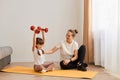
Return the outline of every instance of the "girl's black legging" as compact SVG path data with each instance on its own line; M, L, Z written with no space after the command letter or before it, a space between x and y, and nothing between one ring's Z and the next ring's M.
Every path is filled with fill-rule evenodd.
M70 62L66 65L65 66L62 60L60 63L61 70L62 69L72 69L77 68L77 64L78 62L83 63L84 61L86 50L86 49L85 45L81 45L79 49L78 50L78 59L76 61Z

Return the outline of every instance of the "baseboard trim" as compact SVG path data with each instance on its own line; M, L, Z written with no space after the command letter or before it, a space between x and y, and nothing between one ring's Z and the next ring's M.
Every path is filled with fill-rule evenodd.
M120 76L112 72L110 72L110 75L114 76L120 79Z

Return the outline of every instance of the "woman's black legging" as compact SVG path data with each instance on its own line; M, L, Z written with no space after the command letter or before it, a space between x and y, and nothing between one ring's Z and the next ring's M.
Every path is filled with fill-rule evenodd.
M79 49L78 50L78 59L76 61L70 62L66 65L65 66L62 60L60 63L61 70L62 69L72 69L77 68L77 64L78 62L83 63L84 61L86 50L86 49L85 45L81 45Z

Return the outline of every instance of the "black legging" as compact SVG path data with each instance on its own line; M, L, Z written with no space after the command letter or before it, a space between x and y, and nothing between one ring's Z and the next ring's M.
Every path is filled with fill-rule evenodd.
M81 45L79 49L78 50L78 59L76 61L70 62L66 65L65 66L62 60L60 63L61 70L62 69L72 69L77 68L77 64L78 62L83 63L84 61L86 49L85 45Z

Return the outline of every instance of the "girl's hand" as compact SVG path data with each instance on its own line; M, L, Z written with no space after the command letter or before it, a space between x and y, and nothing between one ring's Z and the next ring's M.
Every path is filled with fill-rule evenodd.
M66 65L71 61L66 59L62 62Z

